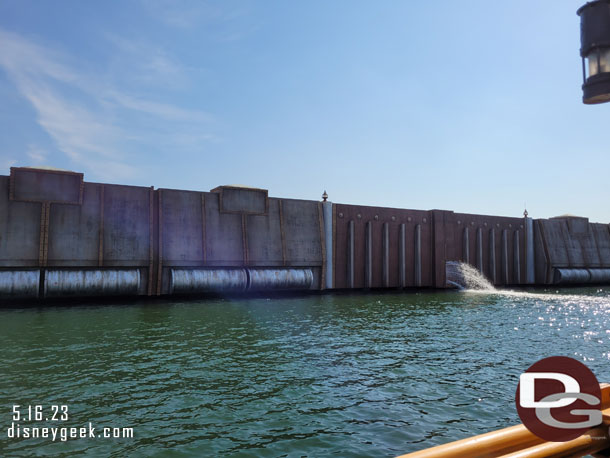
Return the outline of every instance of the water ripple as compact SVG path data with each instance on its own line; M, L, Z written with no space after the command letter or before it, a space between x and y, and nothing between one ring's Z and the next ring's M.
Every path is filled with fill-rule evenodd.
M501 291L366 295L327 295L302 298L219 300L0 310L0 344L2 348L0 398L3 407L0 455L9 456L88 454L103 456L208 456L221 455L258 456L391 456L516 423L514 393L519 374L536 360L551 355L569 355L587 363L601 381L609 381L610 293L600 288L575 290ZM70 419L60 426L81 426L90 422L98 426L134 427L134 439L81 439L58 443L37 439L6 439L13 406L68 404Z

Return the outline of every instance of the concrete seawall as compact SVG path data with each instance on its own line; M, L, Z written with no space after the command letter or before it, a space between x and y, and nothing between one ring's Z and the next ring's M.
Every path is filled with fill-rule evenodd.
M448 261L463 261L475 266L495 285L571 283L610 283L610 233L608 224L590 224L586 218L567 217L544 220L463 214L440 210L427 211L351 205L269 197L266 189L224 186L201 192L84 182L83 173L12 167L10 176L0 176L0 298L113 295L156 295L278 289L446 288L445 266Z

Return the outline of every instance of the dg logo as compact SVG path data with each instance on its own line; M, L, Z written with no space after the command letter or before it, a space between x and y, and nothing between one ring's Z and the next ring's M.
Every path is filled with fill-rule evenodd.
M558 356L543 359L532 365L525 373L521 374L516 393L516 407L520 418L527 429L537 436L547 441L562 442L577 438L589 429L602 423L601 400L601 390L595 375L583 364L571 358Z

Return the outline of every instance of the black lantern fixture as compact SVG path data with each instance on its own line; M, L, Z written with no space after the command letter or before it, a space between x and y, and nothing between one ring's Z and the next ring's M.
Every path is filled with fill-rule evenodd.
M610 101L610 0L596 0L587 3L578 9L577 13L581 19L581 46L580 53L582 58L583 76L583 103L588 104L596 104Z

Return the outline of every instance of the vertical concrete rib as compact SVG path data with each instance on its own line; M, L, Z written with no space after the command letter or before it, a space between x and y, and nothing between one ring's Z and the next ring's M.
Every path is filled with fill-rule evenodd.
M414 238L415 247L414 260L414 282L416 287L421 287L422 283L422 274L421 267L422 263L421 254L421 225L417 224L415 227Z
M398 242L399 250L399 283L401 288L406 288L406 226L404 223L400 225L399 238L399 244Z
M469 228L465 227L463 231L463 262L467 263L468 264L470 263L469 248Z
M249 259L248 239L247 226L247 215L243 212L241 216L242 236L242 249L243 255L242 253L244 265L248 265Z
M333 216L332 202L323 202L324 227L326 250L326 288L330 289L334 287L333 282L333 221L332 214Z
M324 222L323 209L322 202L318 202L317 208L318 210L318 217L320 240L320 246L322 258L322 271L320 277L320 284L319 289L324 290L326 281L326 269L327 265L326 261L327 255L326 248L325 233ZM284 253L284 264L286 264L285 257Z
M476 234L476 266L479 272L483 273L483 243L482 228L478 227Z
M367 221L365 228L365 288L371 288L372 284L372 221Z
M520 284L521 282L520 261L519 248L520 243L519 232L518 230L514 231L513 242L513 283Z
M382 260L382 268L383 286L387 288L390 286L389 271L389 225L387 222L383 223L382 230L383 237L382 242L383 247Z
M205 197L205 193L201 193L201 208L202 220L201 218L202 224L202 254L203 264L205 265L207 261L206 233L206 214Z
M278 199L279 218L280 230L281 243L282 255L282 265L286 266L287 262L287 255L286 244L285 229L283 213L283 207L282 200Z
M505 228L502 232L502 250L501 254L502 272L502 280L504 285L509 284L509 279L508 256L508 232Z
M157 201L158 211L158 251L157 249L158 257L157 281L156 294L161 295L162 284L163 262L163 203L162 190L159 189L157 192L158 202Z
M526 282L529 284L533 284L535 281L534 249L534 240L533 219L528 217L525 218L526 246Z
M48 236L49 226L50 202L42 202L41 205L40 234L39 247L39 266L46 266L48 257Z
M489 231L489 264L490 274L489 276L491 280L492 284L496 284L497 280L496 275L496 263L495 240L495 232L492 227Z
M100 207L99 220L99 224L98 255L98 266L103 266L103 253L104 249L103 245L104 235L104 191L105 187L103 183L100 186ZM149 207L152 207L152 204L149 204Z
M152 297L153 293L154 257L154 188L152 185L149 189L149 223L148 227L149 231L149 260L147 282L147 295ZM99 257L99 266L102 266L103 262L103 219L104 215L103 211L104 191L104 187L102 184L101 191L101 201L100 224L100 241L99 246L100 250Z
M335 260L337 259L337 206L333 205L332 208L332 229L333 233L332 240L332 259ZM333 288L336 284L336 270L333 269L333 275L332 280Z
M355 230L355 224L353 220L350 220L348 224L348 236L347 259L347 284L349 288L354 288L354 260Z

